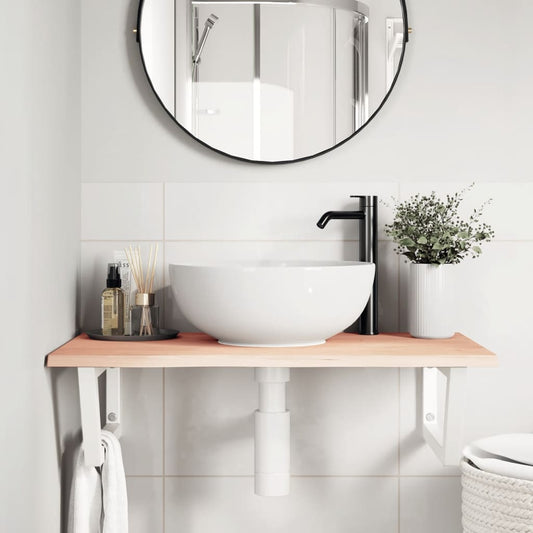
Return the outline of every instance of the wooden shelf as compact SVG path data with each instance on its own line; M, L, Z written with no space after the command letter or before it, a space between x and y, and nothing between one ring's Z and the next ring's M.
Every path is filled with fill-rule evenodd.
M426 340L413 338L408 333L387 333L374 336L364 336L346 333L338 334L320 346L285 348L254 348L223 346L207 335L200 333L182 333L177 339L149 342L120 342L91 340L84 333L48 355L46 365L50 367L134 368L150 367L154 368L175 367L395 367L488 367L497 366L496 355L460 333L449 339Z

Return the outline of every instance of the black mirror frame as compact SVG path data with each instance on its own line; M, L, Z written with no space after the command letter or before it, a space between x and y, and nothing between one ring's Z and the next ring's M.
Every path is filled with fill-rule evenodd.
M409 30L406 0L399 0L401 5L404 31L403 46L396 73L389 89L378 107L364 124L351 135L331 147L311 155L295 159L289 160L269 161L255 160L233 155L218 149L208 144L196 137L188 130L168 111L155 89L152 82L147 69L144 56L142 51L140 30L141 31L142 12L145 0L140 0L137 16L137 26L135 30L136 40L138 44L143 67L150 86L160 104L171 119L188 135L197 142L212 151L230 158L241 161L256 164L279 165L306 161L323 155L339 147L355 137L359 133L364 130L379 112L387 101L397 82L403 63L407 44L409 40Z

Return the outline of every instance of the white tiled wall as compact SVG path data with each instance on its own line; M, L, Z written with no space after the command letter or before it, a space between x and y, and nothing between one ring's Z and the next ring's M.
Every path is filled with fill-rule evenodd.
M166 509L165 522L167 532L184 531L194 533L249 532L268 533L290 532L299 533L359 533L380 532L395 533L399 530L395 512L386 512L390 509L397 510L398 502L397 483L394 478L384 477L298 477L293 479L291 496L272 499L253 495L253 479L246 477L167 477L165 496Z
M423 442L417 422L420 408L420 374L410 369L293 369L287 397L292 416L292 489L289 497L269 499L253 495L253 412L256 407L256 387L251 369L148 369L123 372L124 402L123 448L129 488L132 532L231 533L307 532L312 533L460 533L460 486L457 468L441 466ZM332 221L324 231L316 227L317 218L326 210L351 208L350 194L377 194L385 200L433 190L447 194L466 184L380 182L375 184L343 181L328 183L84 183L82 201L82 293L80 315L85 328L97 325L99 293L105 281L105 267L113 252L130 243L160 242L157 284L166 326L186 330L191 329L177 310L168 285L168 265L174 262L227 258L294 258L353 259L357 252L355 223ZM466 201L470 208L492 197L485 219L496 227L496 239L480 258L457 267L457 328L499 353L500 368L470 370L466 440L494 433L533 430L533 404L530 383L533 361L526 332L530 326L533 283L528 282L533 265L533 226L526 220L533 197L532 184L503 182L478 184ZM383 331L405 329L406 266L380 231L380 318ZM390 208L380 206L380 227L391 218Z
M455 477L400 477L400 513L399 530L403 533L458 533L462 531L461 524L460 501L460 478Z

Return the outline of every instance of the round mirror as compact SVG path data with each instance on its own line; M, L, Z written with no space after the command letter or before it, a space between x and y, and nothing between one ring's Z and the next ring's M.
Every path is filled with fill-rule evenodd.
M204 145L230 156L250 161L275 163L296 161L322 154L354 136L380 109L394 85L402 63L407 37L406 8L403 0L271 0L143 0L139 7L138 35L143 63L150 83L161 104L181 127Z

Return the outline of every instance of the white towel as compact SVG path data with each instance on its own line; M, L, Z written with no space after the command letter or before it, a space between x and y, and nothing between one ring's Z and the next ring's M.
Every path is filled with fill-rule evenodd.
M471 443L472 446L493 456L497 456L512 461L533 466L533 434L522 433L524 434L501 434L483 438Z
M514 478L533 481L533 434L506 434L504 435L498 435L478 440L465 447L463 451L464 456L480 469L487 472Z
M128 533L128 508L126 482L121 450L120 444L116 436L108 431L102 430L102 439L105 450L105 458L102 467L102 490L103 512L103 533Z
M81 445L77 452L70 497L68 524L68 533L128 533L128 510L126 482L121 450L119 441L113 433L102 429L102 443L104 447L104 461L100 473L96 467L85 466L83 451Z
M102 502L102 491L100 475L95 467L90 467L85 465L83 451L81 445L77 450L70 495L68 522L67 533L97 533L101 531Z

